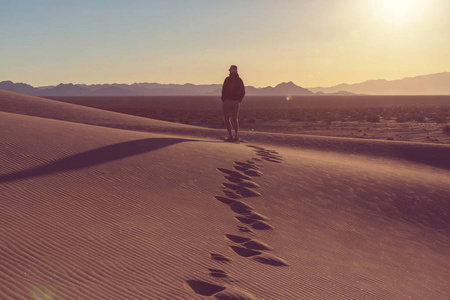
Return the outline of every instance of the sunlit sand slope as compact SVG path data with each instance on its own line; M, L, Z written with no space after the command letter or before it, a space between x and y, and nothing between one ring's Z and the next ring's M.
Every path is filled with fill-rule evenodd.
M173 123L122 114L96 109L30 96L0 90L0 111L43 117L53 119L115 128L157 133L187 135L207 138L218 139L226 136L225 131ZM448 157L450 145L412 143L391 141L320 137L316 136L253 132L242 132L241 136L245 141L277 146L298 147L302 149L314 149L368 156L383 157L399 160L405 160L430 165L441 168L450 169L450 161Z
M51 101L23 98L15 94L17 106L29 107L28 115L0 111L0 262L0 299L340 299L445 299L450 292L450 215L450 172L445 168L388 155L377 156L373 146L370 153L355 154L351 141L327 139L330 148L304 147L292 136L249 135L243 144L224 143L214 137L214 131L65 105L67 120L61 120L61 109ZM167 131L142 132L119 129L121 125L134 123L163 128ZM75 123L71 118L89 119L97 114L97 121L108 118L115 128L95 126L95 121ZM47 106L47 115L39 115L40 105ZM19 102L37 101L35 108ZM410 148L421 149L421 145L405 144ZM0 97L0 104L7 108L7 101ZM346 150L332 152L333 147Z

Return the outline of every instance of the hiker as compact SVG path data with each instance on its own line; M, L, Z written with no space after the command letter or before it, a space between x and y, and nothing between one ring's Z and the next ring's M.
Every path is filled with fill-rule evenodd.
M228 139L225 141L238 141L238 136L239 126L238 119L239 107L244 97L245 93L245 89L244 84L242 80L239 76L237 72L237 66L233 65L229 68L230 75L225 79L222 89L222 94L221 99L223 103L223 111L225 124L229 135ZM234 139L232 133L232 128L234 128L235 134Z

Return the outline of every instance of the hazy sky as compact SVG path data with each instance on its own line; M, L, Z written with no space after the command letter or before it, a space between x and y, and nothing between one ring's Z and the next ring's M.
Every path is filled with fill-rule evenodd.
M230 64L238 65L240 74L246 84L258 87L275 85L281 82L291 81L303 87L329 86L345 82L352 83L381 78L389 80L412 76L450 71L450 0L201 0L5 0L0 0L0 81L26 82L35 86L65 83L127 83L142 82L207 84L222 83Z

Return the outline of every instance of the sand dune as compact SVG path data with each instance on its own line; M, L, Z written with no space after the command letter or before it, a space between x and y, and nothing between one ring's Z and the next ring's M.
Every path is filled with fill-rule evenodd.
M407 299L446 299L450 293L450 176L449 147L444 145L422 144L255 133L243 136L245 143L233 144L220 142L221 131L140 118L0 91L0 241L0 299Z

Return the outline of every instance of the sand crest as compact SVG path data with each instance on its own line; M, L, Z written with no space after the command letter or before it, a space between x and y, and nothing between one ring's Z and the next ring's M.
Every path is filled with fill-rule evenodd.
M135 117L0 91L0 279L0 299L375 299L445 299L450 293L450 195L449 146L441 145L296 136L284 134L247 134L241 144L224 143L218 139L220 131Z

